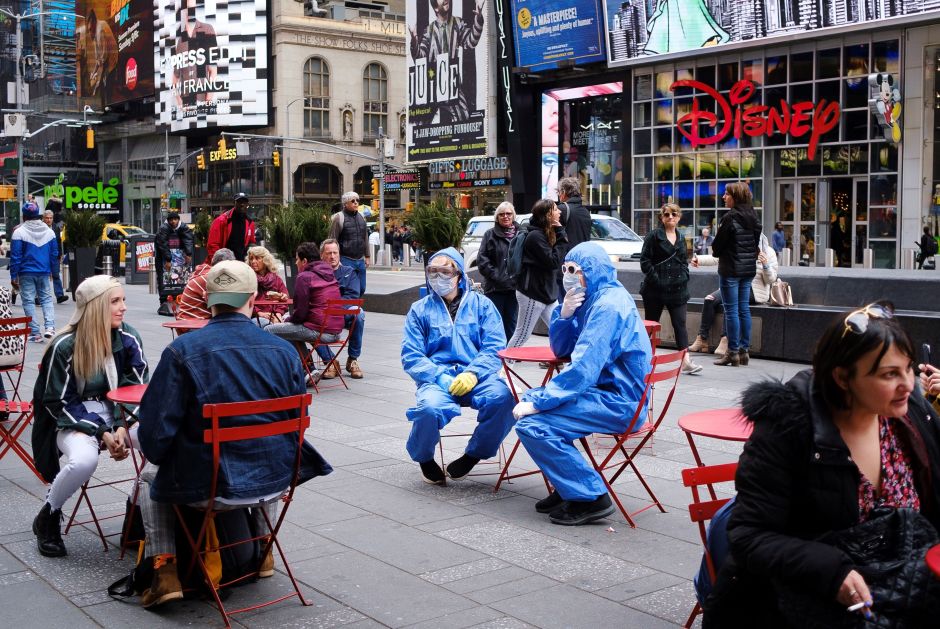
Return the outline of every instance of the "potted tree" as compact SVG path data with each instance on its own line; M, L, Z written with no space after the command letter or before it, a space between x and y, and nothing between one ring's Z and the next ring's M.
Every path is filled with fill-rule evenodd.
M466 228L455 210L447 206L445 199L438 197L429 203L417 205L407 220L417 247L418 243L425 253L423 265L427 265L430 255L447 247L458 248Z
M194 266L197 266L205 262L207 257L207 243L213 218L208 210L201 210L195 215L193 224L194 248Z
M69 288L74 300L76 288L83 280L95 275L95 266L98 242L100 242L106 222L104 218L92 211L68 210L63 214L63 246L69 250L69 263L70 284Z
M269 209L261 223L266 240L273 254L285 264L286 275L285 279L288 289L292 294L297 271L294 261L296 248L303 242L322 242L328 235L331 216L329 208L326 204L306 204L294 202L289 205L274 209Z

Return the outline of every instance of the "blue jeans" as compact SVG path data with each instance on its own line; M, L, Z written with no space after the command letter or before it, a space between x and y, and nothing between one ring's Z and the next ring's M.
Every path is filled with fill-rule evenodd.
M341 264L348 266L356 270L358 276L360 289L359 294L360 299L364 296L366 288L366 267L364 258L356 259L349 258L345 256L341 256Z
M348 357L351 359L358 359L361 354L363 333L364 329L364 313L360 310L359 315L355 317L355 327L350 338L347 346L348 350ZM325 362L332 360L333 356L331 349L327 346L318 346L317 352L321 359ZM352 325L353 315L346 315L344 318L344 326L347 330Z
M719 287L724 308L725 328L728 338L728 352L735 352L742 350L748 350L750 345L751 321L749 302L752 277L744 278L719 276Z
M52 274L53 288L54 293L55 297L59 297L64 296L64 292L63 287L60 276L60 267L58 263L54 265Z
M18 276L23 309L25 315L32 318L30 325L31 335L36 336L42 335L35 317L35 300L38 294L43 315L45 329L55 329L54 309L50 283L50 275L44 274L23 273Z

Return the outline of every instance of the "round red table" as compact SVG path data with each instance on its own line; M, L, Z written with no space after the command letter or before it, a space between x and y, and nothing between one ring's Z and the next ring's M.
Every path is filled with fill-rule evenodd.
M137 385L130 385L117 388L108 392L106 396L109 401L122 404L139 405L143 395L147 388L148 384L141 384Z
M174 336L194 330L200 329L207 325L210 319L181 319L166 322L162 324L162 327L168 328Z
M940 578L940 544L939 544L932 547L927 553L926 558L926 562L931 571L933 572L936 577Z
M508 348L498 351L497 354L500 358L507 374L507 382L514 397L518 402L519 398L513 379L516 379L528 388L532 388L526 380L516 371L512 367L512 362L533 363L544 363L548 365L540 386L545 386L555 372L560 371L560 365L570 360L566 358L557 358L549 346L527 346L526 347Z
M678 422L679 427L685 432L697 465L703 465L692 437L694 435L728 441L744 442L749 438L753 429L753 424L745 419L739 407L733 407L692 413L681 417Z

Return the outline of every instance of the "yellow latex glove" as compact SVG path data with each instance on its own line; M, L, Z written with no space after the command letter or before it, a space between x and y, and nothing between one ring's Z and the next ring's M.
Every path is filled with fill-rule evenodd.
M458 397L468 393L475 387L478 382L478 378L471 372L463 372L455 377L449 389L449 393Z

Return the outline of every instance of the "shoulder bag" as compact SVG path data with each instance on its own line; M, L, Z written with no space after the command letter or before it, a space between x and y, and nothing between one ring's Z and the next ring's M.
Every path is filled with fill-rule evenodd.
M778 278L772 284L770 288L770 297L769 304L774 306L783 307L793 307L794 303L792 295L792 291L789 283Z
M644 279L641 284L640 289L641 294L648 289L655 289L666 284L666 278L661 277L661 272L665 269L664 265L675 257L678 252L677 248L670 256L658 263L654 264L646 274Z

